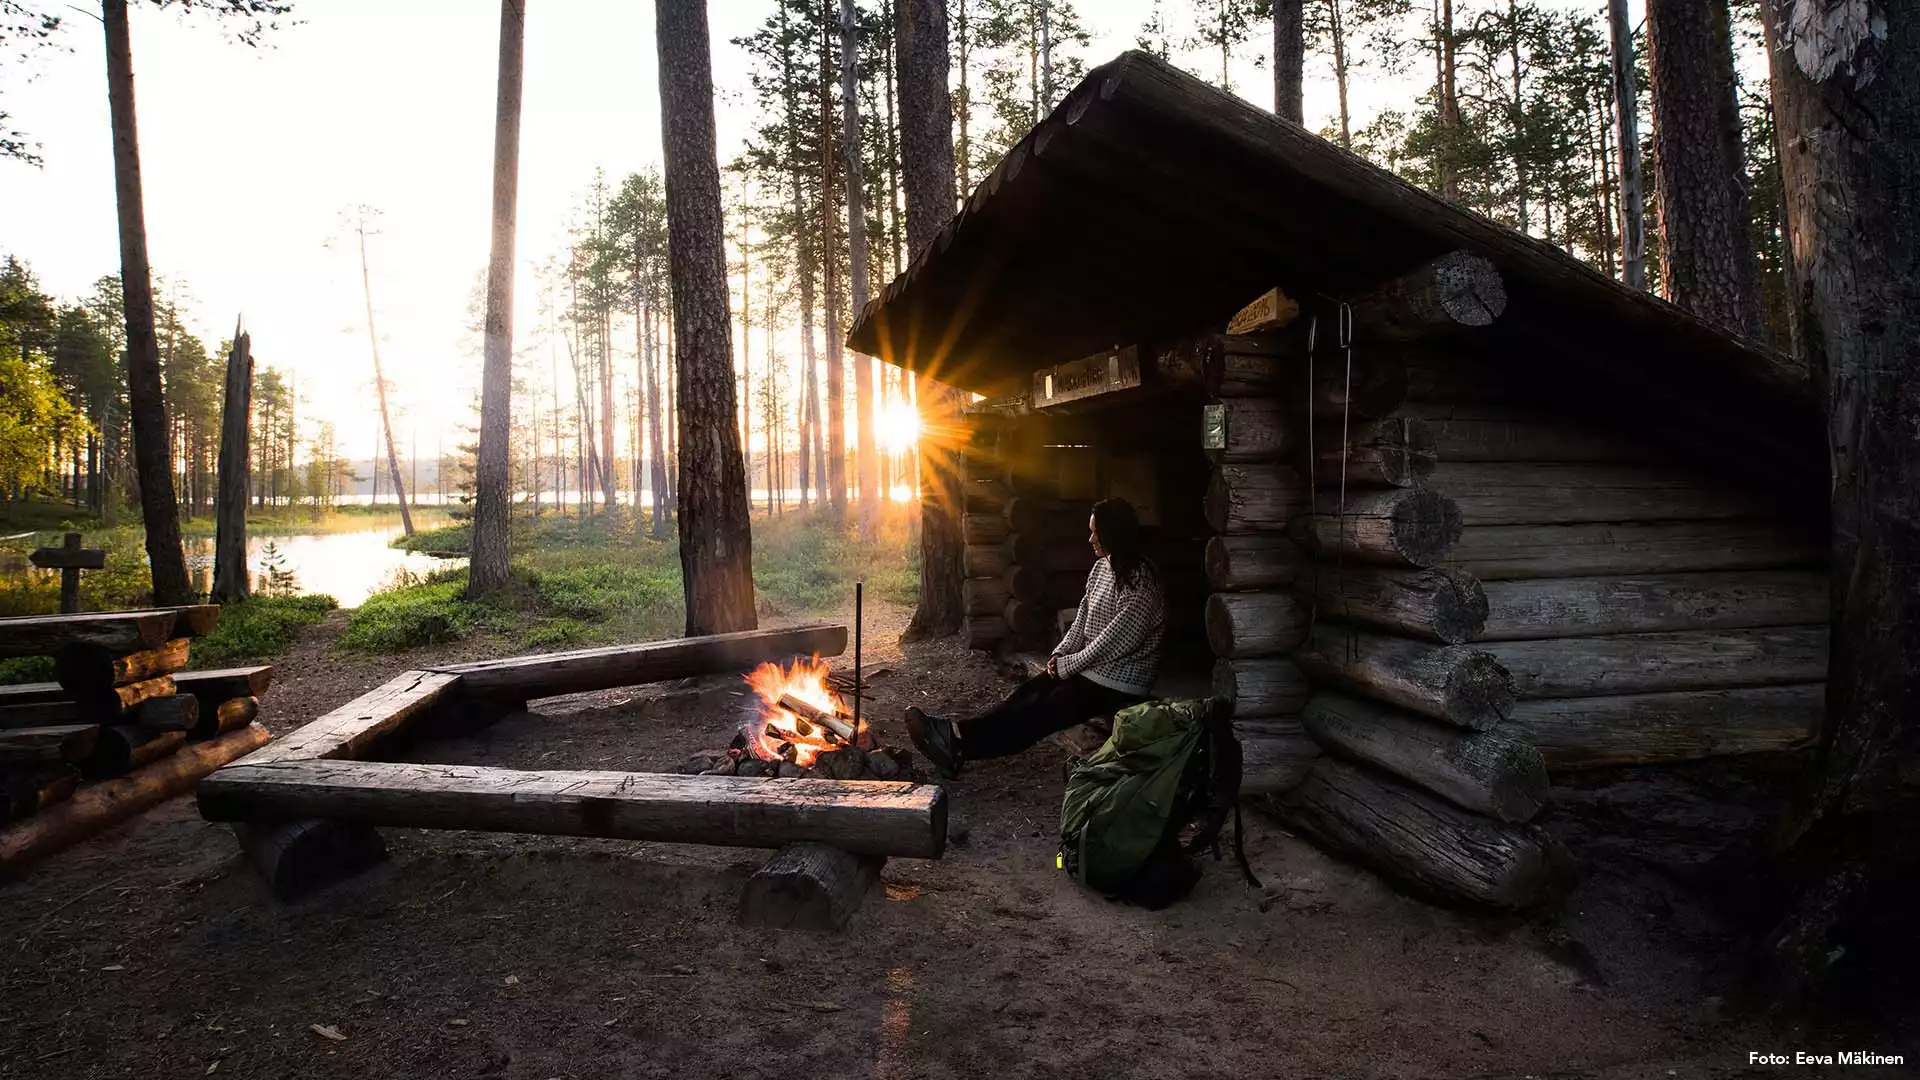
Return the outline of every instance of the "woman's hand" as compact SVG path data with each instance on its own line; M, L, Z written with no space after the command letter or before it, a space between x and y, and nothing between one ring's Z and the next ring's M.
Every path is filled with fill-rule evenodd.
M1058 678L1057 664L1058 658L1057 656L1050 656L1046 666L1046 674L1053 677Z

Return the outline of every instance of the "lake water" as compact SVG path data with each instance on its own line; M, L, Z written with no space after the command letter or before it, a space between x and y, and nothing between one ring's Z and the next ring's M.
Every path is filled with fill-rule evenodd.
M411 576L422 578L434 570L463 566L465 559L442 559L405 551L388 546L402 531L398 526L360 531L289 535L250 534L248 538L248 563L255 591L264 590L269 574L266 546L272 543L281 569L292 574L298 594L331 594L343 608L357 607L373 593ZM187 558L196 591L210 590L215 546L211 537L186 541Z

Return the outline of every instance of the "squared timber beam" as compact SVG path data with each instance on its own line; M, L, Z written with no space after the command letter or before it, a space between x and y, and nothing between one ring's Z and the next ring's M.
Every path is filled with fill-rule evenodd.
M1033 376L1031 399L1032 409L1045 410L1138 389L1143 386L1139 347L1127 346L1108 350L1072 361L1037 370Z
M939 858L946 840L947 798L939 786L896 782L752 778L567 770L519 770L476 766L324 760L244 761L221 770L201 783L197 795L201 816L214 821L323 818L367 825L511 832L768 848L806 841L822 842L857 855Z

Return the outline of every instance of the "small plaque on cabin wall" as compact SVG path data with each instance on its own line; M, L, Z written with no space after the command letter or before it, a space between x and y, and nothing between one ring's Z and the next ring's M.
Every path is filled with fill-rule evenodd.
M1204 407L1203 420L1202 448L1206 450L1225 450L1227 441L1226 422L1226 410L1224 404L1209 404Z

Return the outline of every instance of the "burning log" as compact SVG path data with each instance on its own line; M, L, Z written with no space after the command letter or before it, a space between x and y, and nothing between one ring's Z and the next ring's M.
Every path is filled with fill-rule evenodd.
M789 694L782 694L777 703L778 707L786 710L802 720L815 724L825 729L850 747L855 741L854 731L850 723L829 711L818 708Z

